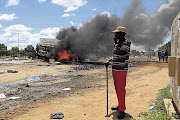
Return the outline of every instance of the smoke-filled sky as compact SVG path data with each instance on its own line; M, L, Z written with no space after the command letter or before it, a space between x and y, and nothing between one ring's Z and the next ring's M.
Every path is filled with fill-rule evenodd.
M167 38L170 34L170 28L172 24L172 22L175 17L180 10L180 0L168 0L163 4L161 5L157 11L153 14L149 15L145 13L145 8L143 7L142 0L134 0L130 5L127 10L123 17L121 19L119 24L123 25L123 26L127 27L128 31L131 35L132 42L136 45L138 46L139 45L143 46L146 50L150 48L155 48L162 44Z
M180 9L180 0L125 0L121 1L117 0L68 0L34 0L30 1L20 0L0 0L0 43L3 43L8 46L8 50L13 46L17 46L18 36L19 32L20 48L23 48L31 44L35 46L39 42L39 38L46 37L51 38L55 38L58 31L62 31L66 28L73 26L77 27L78 29L75 34L76 35L75 39L77 39L70 44L75 45L79 42L84 41L84 47L86 47L86 44L97 44L100 46L104 43L108 44L112 42L112 36L110 33L110 31L115 29L117 25L121 25L126 27L128 32L131 36L132 44L132 49L146 50L149 48L157 48L157 46L162 45L167 38L170 28L172 21ZM89 49L93 48L93 46L89 46ZM73 36L70 32L71 36Z

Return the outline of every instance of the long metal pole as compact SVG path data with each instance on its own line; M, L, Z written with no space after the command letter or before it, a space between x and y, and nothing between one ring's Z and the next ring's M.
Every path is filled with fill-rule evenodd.
M19 32L18 34L18 49L19 47Z
M108 65L106 68L106 72L107 84L107 115L105 116L108 116Z
M19 48L19 32L18 34L18 50ZM18 58L19 56L19 49L18 51Z

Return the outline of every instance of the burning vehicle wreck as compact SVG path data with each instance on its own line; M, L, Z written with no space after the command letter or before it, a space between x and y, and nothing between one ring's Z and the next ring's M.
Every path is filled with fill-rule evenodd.
M63 41L61 40L59 40L51 38L40 38L40 41L39 46L37 51L38 57L39 58L41 58L45 60L45 61L49 61L49 59L55 59L57 61L65 63L68 62L77 62L82 59L80 58L75 54L71 54L71 52L67 50L63 50L63 49L59 52L56 54L53 53L54 49L54 47L57 48L54 46L64 46L63 43Z
M40 41L38 46L37 51L38 58L42 58L46 60L47 61L52 57L51 54L50 54L53 48L54 47L60 42L62 42L58 40L53 38L40 38Z

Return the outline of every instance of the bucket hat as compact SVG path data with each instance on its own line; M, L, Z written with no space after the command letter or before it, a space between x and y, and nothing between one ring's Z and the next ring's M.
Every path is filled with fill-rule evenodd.
M130 37L130 35L126 32L126 28L121 26L119 26L115 29L117 30L112 31L112 34L115 34L117 32L122 32L126 33L125 37Z

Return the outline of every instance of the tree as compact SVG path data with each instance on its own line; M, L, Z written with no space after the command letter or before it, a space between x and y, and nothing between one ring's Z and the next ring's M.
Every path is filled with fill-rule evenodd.
M25 56L26 52L26 50L22 49L21 48L20 53L21 55Z
M36 53L40 52L39 51L39 44L37 44L36 47Z
M0 44L0 56L5 56L7 53L7 46L3 45L5 44Z
M3 45L5 44L0 44L0 50L7 50L7 46Z
M25 48L26 54L28 57L28 58L32 58L30 57L35 58L36 56L36 55L34 47L31 45L29 45Z
M0 49L0 56L5 56L7 52L6 50Z
M26 52L35 52L35 50L33 46L31 45L29 45L25 48Z
M12 47L10 51L10 54L13 56L18 56L18 54L20 51L18 47Z

